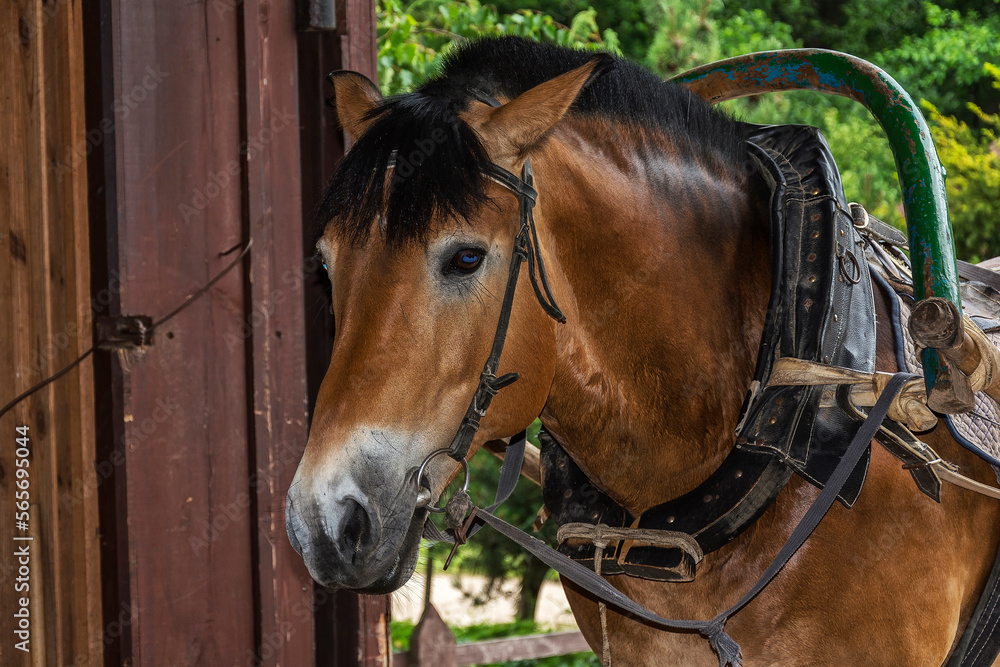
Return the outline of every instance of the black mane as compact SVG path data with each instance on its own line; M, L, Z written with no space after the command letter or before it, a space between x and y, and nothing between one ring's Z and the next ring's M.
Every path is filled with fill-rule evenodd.
M511 37L479 39L453 51L446 59L440 73L413 92L385 99L371 115L376 119L339 166L317 211L320 223L338 225L339 232L354 243L364 241L374 220L381 216L389 245L422 240L435 215L469 219L487 201L485 171L490 159L474 131L458 118L470 99L492 97L512 98L539 84L586 63L595 54ZM594 115L661 131L688 157L713 156L712 163L733 169L736 175L746 171L743 134L736 123L682 87L668 84L635 63L616 58L613 69L592 81L579 96L570 114ZM386 193L385 175L393 158L397 163Z

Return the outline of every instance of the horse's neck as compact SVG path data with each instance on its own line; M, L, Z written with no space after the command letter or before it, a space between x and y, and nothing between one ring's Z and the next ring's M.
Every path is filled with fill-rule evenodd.
M552 141L536 171L545 206L543 214L557 276L569 322L559 328L557 371L542 420L593 480L635 512L694 488L718 465L732 446L739 409L752 374L767 303L769 280L766 204L757 200L756 189L712 174L698 165L670 163L668 158L640 157L618 143L597 151L585 148L585 138L577 134L568 141ZM550 178L564 185L547 187Z

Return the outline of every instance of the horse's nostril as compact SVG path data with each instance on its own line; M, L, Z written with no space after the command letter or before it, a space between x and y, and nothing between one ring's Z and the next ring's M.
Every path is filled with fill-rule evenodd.
M351 559L351 563L356 563L359 557L364 555L367 550L368 544L371 538L371 521L367 512L363 506L354 499L349 498L343 502L344 519L341 525L341 532L339 538L343 554Z

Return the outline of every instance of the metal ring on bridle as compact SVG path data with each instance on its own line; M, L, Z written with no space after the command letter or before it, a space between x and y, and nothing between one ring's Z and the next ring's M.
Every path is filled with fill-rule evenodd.
M416 480L419 489L417 500L417 507L426 507L427 510L434 513L444 513L445 507L437 507L430 504L431 499L429 487L424 487L420 485L427 465L434 458L440 455L450 453L450 448L441 448L430 453L423 461L417 471ZM470 480L470 472L468 462L463 458L459 462L462 466L464 474L464 480L461 491L467 492ZM422 493L427 490L426 494Z

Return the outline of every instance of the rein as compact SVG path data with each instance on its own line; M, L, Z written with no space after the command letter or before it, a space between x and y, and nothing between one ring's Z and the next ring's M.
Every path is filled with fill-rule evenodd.
M424 537L431 540L454 542L457 547L487 523L566 578L626 615L670 631L696 631L706 637L719 658L720 667L742 667L741 647L724 631L726 622L770 583L811 534L834 502L886 417L893 400L908 380L917 376L907 373L896 373L889 381L817 498L759 579L736 603L710 620L681 620L667 619L640 605L620 592L599 575L492 514L510 495L516 485L523 459L525 436L523 431L512 439L504 460L494 503L486 508L475 507L464 489L453 495L444 510L452 535L442 534L432 522L425 523ZM515 193L520 203L520 227L515 237L505 293L491 351L480 377L479 385L449 447L436 450L426 457L419 470L424 470L429 460L444 452L465 466L469 447L494 396L520 377L516 372L497 376L496 372L507 334L521 262L527 261L535 295L547 314L560 322L566 321L551 293L539 248L532 212L537 196L533 183L530 162L526 161L521 178L494 164L487 176ZM418 495L418 509L425 506L431 512L429 492ZM423 476L418 473L416 480L419 488Z
M492 512L513 489L521 463L521 456L505 456L497 493L497 502L488 508L473 508L473 520L484 522L522 547L561 575L595 596L599 601L614 606L627 617L640 620L669 631L697 631L705 637L719 658L719 667L742 667L742 655L740 647L724 630L727 621L762 591L784 567L815 529L834 502L886 417L893 400L908 380L919 376L902 372L893 375L837 465L827 483L768 567L748 591L734 604L710 620L677 620L665 618L633 601L611 585L598 574L552 549L544 543L495 516ZM523 439L518 452L523 455ZM509 490L504 489L505 481L510 484Z

